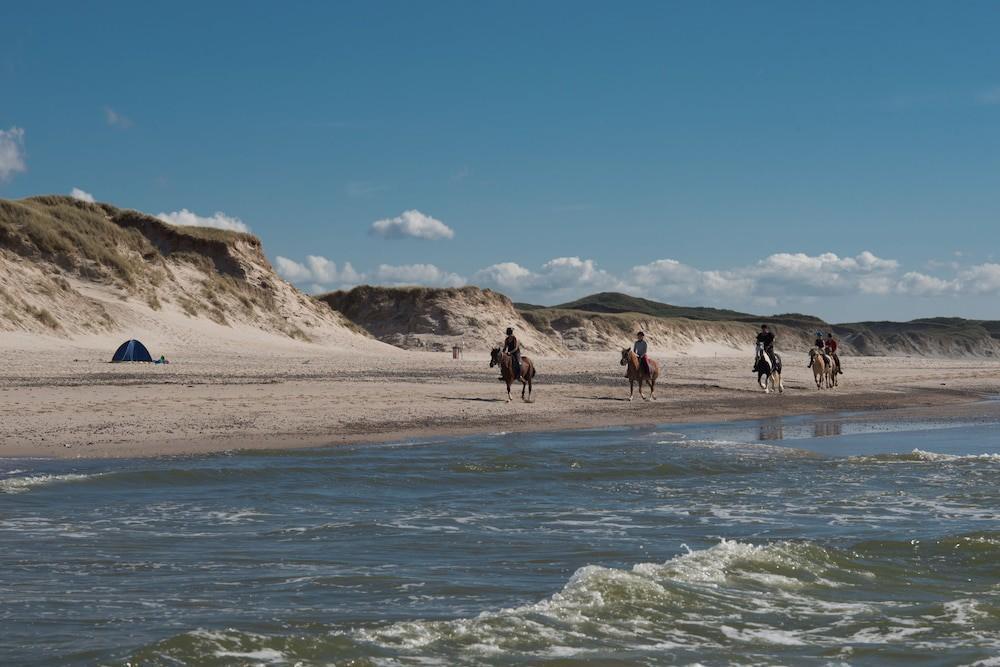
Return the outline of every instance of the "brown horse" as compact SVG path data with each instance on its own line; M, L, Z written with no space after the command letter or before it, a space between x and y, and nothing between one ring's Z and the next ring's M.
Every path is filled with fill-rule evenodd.
M504 352L499 348L492 348L490 367L499 366L502 378L506 384L507 392L507 402L512 401L511 386L514 381L519 379L522 383L522 401L531 402L532 382L536 374L536 369L530 359L525 356L521 356L520 362L520 377L515 377L513 357L510 353ZM524 396L527 389L527 398Z
M809 366L812 368L817 389L830 388L836 386L836 377L833 375L834 369L832 361L828 362L826 355L818 351L818 348L811 348L809 354L810 362Z
M650 388L650 400L655 400L655 386L659 373L659 366L657 362L647 357L648 371L643 367L638 356L631 348L623 348L620 365L626 366L626 376L630 383L629 401L633 401L635 385L638 382L640 396L643 400L647 400L643 393L643 382L647 383Z

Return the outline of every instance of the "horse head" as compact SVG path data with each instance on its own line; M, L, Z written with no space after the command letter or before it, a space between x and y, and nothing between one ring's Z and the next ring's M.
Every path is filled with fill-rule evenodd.
M622 355L620 363L621 367L627 365L629 361L629 357L631 350L630 348L624 348L622 351Z
M489 365L491 369L492 368L500 363L501 349L499 347L491 349L491 360Z

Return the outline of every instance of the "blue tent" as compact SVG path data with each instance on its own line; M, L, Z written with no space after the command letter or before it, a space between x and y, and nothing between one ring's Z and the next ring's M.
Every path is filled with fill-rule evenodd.
M147 348L138 340L132 339L122 344L117 350L113 357L112 362L152 362L153 360Z

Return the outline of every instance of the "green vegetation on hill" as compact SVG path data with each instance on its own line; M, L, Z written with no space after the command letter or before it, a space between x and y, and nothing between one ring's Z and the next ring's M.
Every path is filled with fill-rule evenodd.
M553 306L552 309L586 311L590 312L620 314L625 313L636 313L665 318L682 318L713 321L728 320L755 319L755 315L730 310L705 307L690 307L676 306L615 292L605 292L584 297L568 303ZM543 308L534 306L523 310L537 310Z

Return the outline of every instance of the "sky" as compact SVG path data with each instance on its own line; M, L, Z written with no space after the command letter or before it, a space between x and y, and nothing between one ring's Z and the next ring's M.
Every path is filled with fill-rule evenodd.
M521 301L555 305L592 292L616 290L676 304L721 306L757 313L807 312L834 321L950 316L1000 319L1000 3L994 2L477 2L369 2L9 3L0 51L0 198L63 193L141 210L173 222L247 230L259 236L275 269L302 289L315 293L362 283L489 286Z

